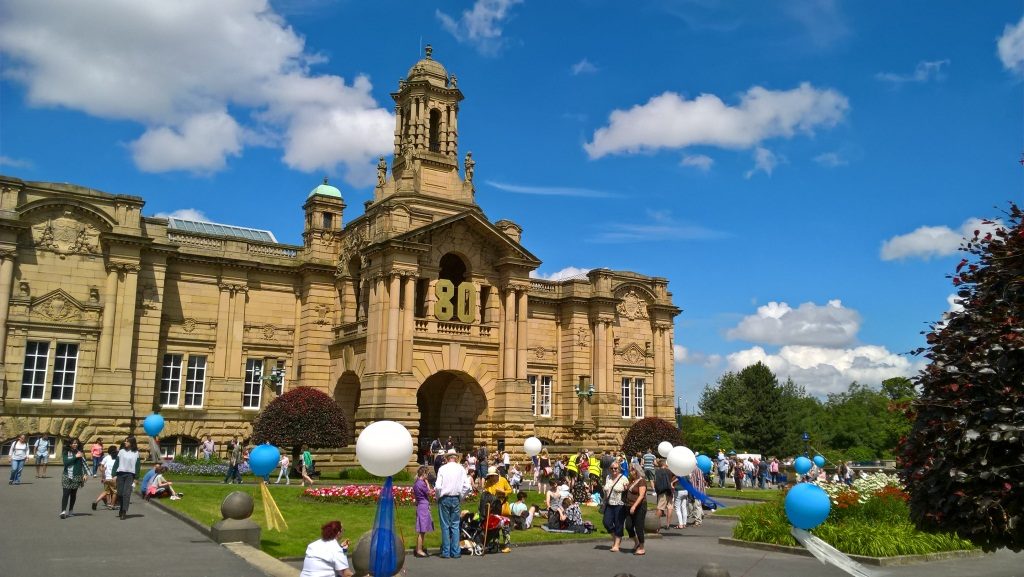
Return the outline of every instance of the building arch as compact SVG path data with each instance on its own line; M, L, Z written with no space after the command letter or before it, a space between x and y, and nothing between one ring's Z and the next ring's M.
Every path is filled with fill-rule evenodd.
M418 446L422 449L428 446L433 439L438 438L443 441L451 436L458 450L463 453L478 444L480 439L477 435L477 429L486 415L488 407L487 398L481 385L466 372L446 370L433 374L424 380L417 391L417 405L420 415Z
M339 378L335 386L333 396L335 401L342 410L345 416L349 434L355 431L355 419L356 413L359 407L361 390L361 384L359 376L353 370L346 370Z

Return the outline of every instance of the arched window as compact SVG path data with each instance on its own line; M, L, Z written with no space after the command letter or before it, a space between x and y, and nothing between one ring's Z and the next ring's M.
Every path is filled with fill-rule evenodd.
M440 127L441 115L440 111L436 109L432 109L430 112L429 125L429 150L433 152L440 152Z
M466 280L466 272L467 268L463 260L455 254L451 253L447 253L440 259L439 266L439 278L450 280L456 287Z

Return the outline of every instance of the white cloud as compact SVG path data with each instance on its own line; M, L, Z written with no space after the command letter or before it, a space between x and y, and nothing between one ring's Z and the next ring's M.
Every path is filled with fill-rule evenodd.
M31 161L9 157L4 155L0 155L0 166L5 166L13 168L31 168L33 165Z
M614 193L592 189L573 187L549 186L532 186L511 184L487 180L486 184L503 191L520 194L547 196L559 196L593 198L611 198L620 196Z
M962 312L964 308L962 301L958 295L954 294L950 294L947 298L948 309L946 313L953 313Z
M179 209L171 212L162 212L154 214L153 216L159 218L176 218L180 219L206 222L210 222L208 217L201 210L190 208L183 209Z
M599 158L609 154L628 153L702 145L734 149L756 148L764 140L777 137L790 138L799 132L810 134L817 128L833 126L842 120L849 107L846 97L832 89L819 89L803 82L799 87L789 90L777 91L755 86L742 95L737 106L728 106L717 96L705 93L690 101L676 93L666 92L628 110L615 110L610 115L608 125L595 131L591 142L583 144L590 158Z
M1024 75L1024 16L1016 25L1006 25L1002 35L997 42L997 48L999 57L1004 67L1019 74Z
M755 163L753 168L745 173L745 178L749 179L757 173L762 171L770 177L775 167L780 163L786 161L767 149L762 147L757 147L753 154Z
M585 276L592 269L588 268L579 268L570 266L549 274L541 273L537 271L530 271L530 277L543 280L558 281L569 279L575 277Z
M582 60L574 64L570 68L572 75L589 74L595 73L599 70L595 65L590 62L587 58L583 58Z
M964 222L959 230L955 231L947 226L923 226L909 233L895 236L883 242L881 249L881 260L902 260L908 258L920 258L927 260L933 257L947 256L956 253L963 242L965 238L973 237L975 229L980 231L982 236L999 228L1002 224L997 221L993 224L986 224L982 219L972 218Z
M129 144L135 164L142 170L149 172L163 172L177 170L184 170L201 173L209 173L225 168L227 155L236 156L241 152L241 129L232 117L224 111L189 116L180 127L165 127L149 128L139 139Z
M0 21L0 45L9 77L25 85L29 103L36 106L63 107L101 118L128 120L142 124L147 132L130 147L141 170L185 170L205 172L222 168L229 157L255 141L246 136L261 135L261 144L283 147L283 160L291 167L308 171L331 171L342 165L353 181L372 171L372 159L392 149L393 117L373 100L369 80L360 77L350 84L338 76L313 74L309 67L325 59L306 51L304 41L265 0L180 0L168 3L97 0L93 2L15 0L5 3L5 15ZM194 151L184 150L212 132L217 138Z
M887 72L881 72L874 75L877 80L888 82L897 87L903 84L910 83L925 83L933 80L940 81L945 79L943 68L950 64L950 59L945 59L934 61L922 61L917 64L913 72L904 74Z
M591 242L612 244L623 243L682 240L704 240L724 238L729 235L723 232L696 225L692 225L676 222L668 210L647 210L647 220L641 223L628 223L620 221L611 222L603 226L603 232L589 238Z
M856 310L844 307L840 300L831 300L826 305L820 306L808 301L794 309L784 302L771 302L758 308L755 314L744 317L737 326L727 331L726 338L756 343L778 345L845 346L854 342L861 323L861 316Z
M781 381L791 377L797 384L804 386L810 394L821 395L845 391L851 382L856 381L863 384L877 385L886 379L899 376L910 377L917 373L924 365L923 361L910 361L908 357L890 352L883 346L867 345L850 348L832 348L809 346L792 345L783 347L774 355L757 346L727 355L728 369L737 371L757 362L762 362L772 370Z
M500 50L504 42L502 26L504 22L508 17L511 7L522 2L522 0L477 0L471 9L463 11L458 21L437 8L435 14L443 28L455 37L458 41L474 45L481 54L494 55Z
M848 161L839 154L835 152L828 152L819 155L814 158L815 162L824 167L833 168L847 165Z
M704 172L708 172L711 168L715 160L706 155L700 154L696 155L685 155L681 161L682 166L694 167Z
M721 355L715 354L710 355L696 351L691 351L687 348L681 345L673 344L674 362L682 364L701 365L705 367L713 367L718 365L722 359Z

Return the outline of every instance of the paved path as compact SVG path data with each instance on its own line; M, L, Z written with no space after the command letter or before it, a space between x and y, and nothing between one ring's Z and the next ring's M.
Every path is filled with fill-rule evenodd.
M90 502L99 494L100 484L91 478L79 492L75 517L59 519L61 492L58 466L50 468L51 478L35 479L33 470L25 468L20 486L0 484L0 577L40 577L63 576L87 577L255 577L262 574L246 562L182 522L137 498L133 498L127 519L122 522L112 510L91 511ZM9 468L2 467L3 480L8 478Z
M0 577L48 577L59 574L80 577L259 577L261 572L182 522L142 501L133 503L128 520L120 521L112 511L91 511L89 503L99 490L93 479L80 492L79 516L64 520L59 519L60 485L56 477L37 481L28 469L21 486L0 485ZM704 563L716 562L728 569L733 577L841 577L846 574L805 557L719 545L716 538L731 534L732 521L710 517L702 527L670 532L662 538L648 540L646 557L635 557L627 552L610 553L608 541L514 548L512 553L454 560L407 558L407 575L415 577L479 577L483 575L612 577L623 571L639 577L693 577ZM978 558L936 562L881 569L885 577L1024 577L1024 555L1003 552Z

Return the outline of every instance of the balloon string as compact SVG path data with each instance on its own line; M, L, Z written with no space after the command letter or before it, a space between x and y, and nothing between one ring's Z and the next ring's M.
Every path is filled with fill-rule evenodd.
M288 526L265 481L261 479L260 482L261 492L266 520L268 530L286 531Z

